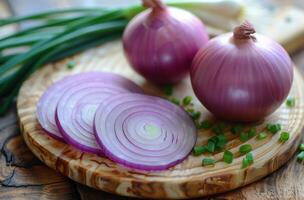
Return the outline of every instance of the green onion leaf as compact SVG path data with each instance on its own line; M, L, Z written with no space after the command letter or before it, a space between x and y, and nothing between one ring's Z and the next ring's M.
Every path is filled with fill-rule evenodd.
M245 156L245 158L243 158L242 164L242 168L245 168L249 166L250 165L248 160Z
M241 124L237 124L231 128L231 132L234 134L238 134L241 133L243 128Z
M208 140L207 148L208 152L213 153L215 150L215 142L210 140Z
M250 152L246 154L246 159L247 159L249 164L253 164L254 161L252 153L250 153Z
M249 144L245 144L241 146L240 145L239 151L241 154L245 154L249 153L252 149L251 145Z
M205 158L202 160L202 164L203 166L214 165L215 161L214 159L209 158Z
M297 155L297 159L301 161L303 161L304 159L304 151L302 151Z
M208 150L206 146L198 146L194 147L193 151L193 155L197 156L207 152Z
M295 105L295 98L293 97L288 97L287 102L286 100L286 105L289 107L294 107Z
M183 101L183 105L187 106L188 105L191 103L192 99L192 97L191 96L188 96L184 97Z
M262 140L266 138L267 138L267 133L266 132L262 132L258 134L257 138L258 140Z
M282 142L286 142L289 138L289 133L287 132L282 132L280 135L280 141Z
M180 100L176 98L172 98L171 101L171 102L177 105L180 105Z
M210 121L206 120L202 121L200 124L200 128L203 129L210 129L212 125Z
M225 162L229 164L232 163L232 162L234 158L233 153L227 150L225 151L224 152L223 158L224 162Z
M216 126L215 125L212 129L212 130L215 134L220 135L218 134L223 134L224 132L224 128L225 130L226 124L223 122L218 123Z
M249 139L255 136L256 136L256 129L255 128L251 128L246 132L248 133L248 137Z
M216 138L217 138L216 145L216 149L220 150L224 148L227 142L227 139L225 135L223 134L219 134L221 135L217 135Z
M267 124L267 127L266 127L268 131L274 134L281 130L281 125L277 123L278 124L272 124L271 123Z
M69 69L73 69L76 65L76 62L72 60L70 60L67 64L67 68Z
M303 143L299 145L299 149L300 151L304 151L304 143Z
M191 115L192 119L194 120L198 120L200 118L201 114L201 112L197 111L196 112L192 112Z
M247 132L242 132L240 135L239 139L243 142L245 142L249 140L249 137Z
M168 85L164 87L164 92L166 96L171 96L173 93L173 86L169 85Z

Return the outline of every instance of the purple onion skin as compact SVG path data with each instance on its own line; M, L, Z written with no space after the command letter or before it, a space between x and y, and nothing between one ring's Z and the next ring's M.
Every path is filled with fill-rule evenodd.
M293 65L287 52L276 42L262 35L255 34L256 39L240 40L234 38L232 33L228 33L210 40L208 44L198 52L193 61L191 72L191 80L194 91L197 97L208 110L216 116L223 119L231 121L250 122L260 120L275 111L283 102L289 93L293 79Z
M174 84L182 80L188 73L190 69L192 60L199 49L201 47L208 41L208 35L205 27L199 19L190 13L181 9L168 7L163 9L155 8L153 10L149 9L141 13L132 19L125 30L123 36L123 46L126 57L132 67L140 74L153 83L164 85L165 84Z

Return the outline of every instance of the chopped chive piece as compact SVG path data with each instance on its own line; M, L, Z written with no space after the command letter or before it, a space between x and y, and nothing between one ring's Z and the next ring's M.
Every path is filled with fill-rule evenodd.
M171 101L171 102L177 105L180 105L180 100L176 98L172 98Z
M245 158L243 158L242 164L242 168L245 168L249 166L250 165L248 160L245 156Z
M189 108L185 110L190 114L194 112L195 110L191 108Z
M282 132L280 135L280 141L282 142L286 142L289 138L289 133L287 132Z
M215 150L215 142L210 140L208 140L207 148L208 152L213 153Z
M250 152L246 154L246 159L248 160L249 164L252 164L254 161L253 156L251 152Z
M196 112L192 112L191 115L192 119L195 120L199 119L201 115L201 112L197 111Z
M164 92L166 96L171 96L173 93L173 86L169 85L168 85L164 87Z
M185 106L190 104L192 100L192 97L191 96L188 96L184 97L183 101L183 105L185 105Z
M289 107L294 107L295 105L295 98L292 97L288 97L287 102L286 100L286 105Z
M193 153L196 157L197 156L207 152L208 150L206 146L196 146L195 148L194 146Z
M302 151L297 155L297 159L301 161L303 161L304 159L304 151Z
M303 143L299 145L299 149L300 151L304 151L304 143Z
M221 134L215 137L217 137L216 145L216 149L219 149L220 150L224 148L227 142L227 139L225 135Z
M224 128L225 130L226 124L223 122L218 123L214 128L213 126L212 130L213 132L218 135L219 134L223 134L224 132Z
M258 134L257 138L258 140L262 140L266 138L267 137L267 133L266 132L262 132Z
M249 137L247 132L242 132L240 135L239 139L243 142L245 142L249 140Z
M268 125L267 123L267 130L272 133L274 134L281 130L281 125L277 123L278 124L273 124L269 123Z
M236 124L235 126L231 128L231 132L234 134L238 134L241 133L243 128L241 124Z
M245 144L241 146L240 145L239 151L241 154L245 154L249 153L252 149L251 145L249 144Z
M67 68L69 69L73 69L74 68L76 64L75 61L71 60L67 63Z
M225 162L229 164L232 163L234 157L232 152L231 152L227 150L225 151L224 152L223 158L224 162Z
M209 158L205 158L202 160L202 164L203 166L214 165L215 161L214 159Z
M200 128L204 129L208 129L212 127L210 126L212 126L210 121L206 120L202 121L200 124Z
M256 136L256 129L255 128L251 128L246 132L248 133L248 137L249 139L255 136Z

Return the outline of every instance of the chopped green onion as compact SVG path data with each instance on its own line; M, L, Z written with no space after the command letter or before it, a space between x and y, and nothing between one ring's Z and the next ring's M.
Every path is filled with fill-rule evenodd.
M245 168L252 164L254 162L253 157L254 156L250 153L247 153L242 162L242 168Z
M297 155L297 159L301 161L303 161L304 159L304 151L302 151Z
M189 108L185 110L190 114L194 112L195 112L195 110L191 108Z
M169 85L168 85L164 87L164 92L166 96L171 96L173 93L173 86Z
M208 150L206 146L196 146L195 148L194 146L193 153L196 157L197 156L207 152Z
M282 132L280 135L280 141L282 142L286 142L289 138L289 133L287 132Z
M224 132L224 128L225 130L226 124L223 122L218 123L216 126L215 125L212 129L212 130L215 134L219 135L217 134L223 134Z
M192 97L191 96L188 96L184 97L183 101L183 105L187 106L188 105L191 103L192 99Z
M73 69L75 67L76 63L75 61L71 60L67 63L67 68L69 69Z
M242 132L240 135L239 139L243 142L245 142L249 140L249 137L247 132Z
M180 100L176 98L172 98L171 101L171 102L177 105L180 105Z
M257 138L258 140L262 140L266 138L267 137L267 133L266 132L262 132L258 134Z
M295 105L295 98L293 97L288 97L287 102L286 100L286 105L289 107L294 107Z
M249 153L252 149L251 145L249 144L245 144L241 146L240 145L239 151L241 154L245 154Z
M201 115L201 112L197 111L196 112L192 112L191 115L192 119L195 120L199 119Z
M256 136L256 129L255 128L251 128L246 132L248 133L248 137L249 139L255 136Z
M274 134L281 130L281 125L277 123L278 124L272 124L271 123L267 124L267 127L266 127L268 131Z
M300 151L304 151L304 143L303 143L299 145L299 149Z
M241 133L243 128L241 124L237 124L231 128L231 132L234 134L238 134Z
M220 150L224 148L227 142L227 139L225 135L223 134L219 134L221 135L217 135L216 138L217 138L216 145L216 149L219 149Z
M214 159L209 158L205 158L202 160L202 164L203 166L214 165L215 161Z
M210 140L208 140L207 148L208 152L213 153L215 150L215 142Z
M223 158L224 162L225 162L229 164L232 163L234 157L232 152L231 152L227 150L225 151L224 152Z
M200 128L204 129L208 129L211 128L212 125L210 121L206 120L202 121L200 124Z

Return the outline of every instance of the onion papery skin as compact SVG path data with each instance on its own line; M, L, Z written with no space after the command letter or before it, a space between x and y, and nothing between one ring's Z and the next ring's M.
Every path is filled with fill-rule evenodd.
M156 84L174 84L182 80L188 73L190 69L192 60L199 49L201 47L208 41L208 35L205 27L199 19L187 11L181 9L169 7L162 8L164 9L158 8L149 9L137 15L130 21L123 34L123 46L126 57L132 67L136 71L148 80Z
M220 118L227 120L248 122L257 121L262 119L273 112L280 106L287 96L290 90L293 79L293 66L290 58L287 52L276 42L260 34L255 34L253 38L247 39L235 39L232 33L227 33L210 40L207 45L198 52L193 61L191 72L191 80L194 91L197 97L208 110Z
M130 94L122 94L111 97L101 104L97 110L94 121L94 128L96 139L99 144L102 148L105 155L113 161L134 169L147 170L163 170L173 166L183 161L191 151L196 141L196 129L194 123L188 114L180 107L175 105L170 102L160 98L144 95L128 93Z
M136 92L141 93L142 91L138 86L129 80L121 76L112 73L98 72L87 72L79 74L71 75L67 76L51 85L42 95L39 100L37 104L37 118L42 128L52 137L60 141L64 141L62 135L58 129L55 118L57 106L62 95L71 87L78 85L95 82L103 84L111 84L128 89L131 92Z

